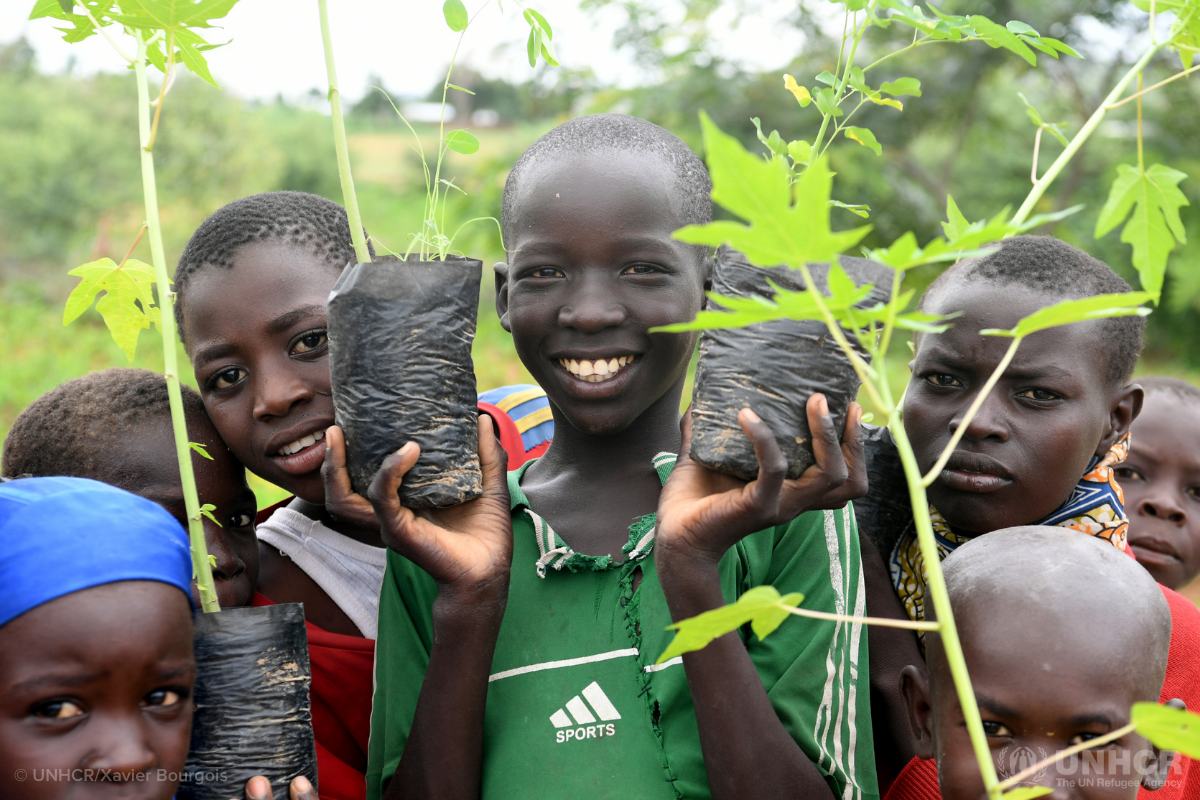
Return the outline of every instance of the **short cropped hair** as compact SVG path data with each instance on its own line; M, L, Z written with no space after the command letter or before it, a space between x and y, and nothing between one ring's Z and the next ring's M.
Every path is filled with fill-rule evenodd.
M1146 396L1157 393L1172 394L1182 400L1200 404L1200 389L1188 382L1177 378L1164 376L1144 376L1137 379L1137 383L1142 386Z
M278 191L252 195L227 204L208 217L192 235L178 263L173 280L176 293L175 314L181 338L184 334L183 317L187 288L194 275L206 267L232 268L236 252L245 245L266 241L279 241L306 249L334 269L340 270L357 259L352 243L347 213L342 206L322 196L292 191Z
M17 417L5 441L0 473L9 478L21 475L82 477L112 483L118 482L110 460L114 444L137 436L147 422L171 423L166 378L162 375L145 369L111 368L68 381L38 398ZM181 386L185 416L190 420L203 418L206 413L200 395L190 387Z
M502 232L506 243L513 241L511 227L514 216L517 193L523 175L532 166L559 158L577 159L579 154L605 150L648 153L662 160L675 176L681 217L687 224L704 224L712 221L711 179L703 162L686 143L664 128L637 117L611 113L603 113L576 118L554 128L539 139L517 160L506 181L502 203Z
M1053 297L1056 301L1132 291L1131 286L1105 263L1075 247L1052 237L1025 235L1002 240L996 252L981 258L964 260L947 270L933 282L921 299L922 308L948 283L969 280L988 281L1002 285L1017 284ZM1098 320L1105 333L1107 379L1113 384L1129 382L1140 355L1144 342L1145 319L1139 315Z

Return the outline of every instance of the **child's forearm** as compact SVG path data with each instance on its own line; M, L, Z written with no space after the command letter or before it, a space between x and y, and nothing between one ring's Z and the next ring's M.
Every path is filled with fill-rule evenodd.
M733 798L820 798L833 793L821 773L787 732L775 712L743 642L734 632L719 638L701 650L683 655L683 662L692 696L709 786L714 800ZM672 619L678 621L724 605L716 562L683 554L660 551L656 553L657 570Z
M385 800L425 798L478 798L480 794L484 718L489 676L494 652L505 609L508 588L505 580L503 586L493 586L481 591L481 596L462 598L442 592L433 605L433 645L408 740L401 761L385 795Z

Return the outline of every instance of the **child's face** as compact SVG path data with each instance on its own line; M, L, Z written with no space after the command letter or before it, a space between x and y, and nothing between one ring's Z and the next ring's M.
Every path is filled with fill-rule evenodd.
M673 239L671 233L685 224L679 211L675 177L659 157L607 150L590 156L555 159L537 166L523 179L515 208L510 264L498 276L497 308L524 365L574 427L591 435L621 432L683 378L696 341L696 335L650 334L648 328L692 319L701 308L706 277L703 257L692 247Z
M324 490L320 470L325 455L324 430L334 423L326 328L326 301L339 273L308 250L279 242L260 242L242 247L235 255L233 269L209 268L196 275L189 287L184 316L184 330L199 389L213 423L238 460L256 474L312 503L324 505ZM302 447L292 454L280 452L291 445Z
M1104 614L1093 614L1090 619L1031 620L1027 615L995 614L984 610L960 616L958 631L998 777L1003 780L1064 749L1108 733L1127 724L1133 702L1158 701L1155 676L1140 674L1138 655L1130 652L1128 637L1112 631ZM941 795L946 800L979 800L986 795L941 644L932 634L929 640L929 673L910 666L903 676L919 756L937 760ZM1095 749L1086 761L1076 758L1045 769L1026 782L1052 787L1051 800L1082 798L1093 800L1133 800L1144 776L1152 779L1166 768L1148 742L1138 734L1129 734Z
M216 522L206 516L203 520L207 550L217 561L213 571L219 604L223 607L246 606L252 601L258 578L259 558L255 533L256 499L245 478L245 474L208 419L189 420L189 440L203 445L212 461L193 452L192 461L200 505L211 504ZM159 504L172 514L186 529L188 520L179 475L173 432L168 420L139 432L137 439L121 446L113 456L121 477L120 487ZM200 600L193 584L193 600L199 608Z
M1185 400L1170 392L1156 392L1146 396L1142 412L1134 423L1130 454L1126 461L1116 469L1130 522L1129 541L1138 560L1160 583L1171 588L1183 587L1200 572L1200 404L1192 400Z
M1124 390L1109 384L1096 342L1101 340L1097 322L1074 324L1037 333L1024 340L1014 358L969 425L948 464L927 491L930 501L956 530L979 533L1032 523L1058 509L1080 479L1093 455L1102 455L1123 434L1136 411ZM953 282L928 301L926 310L935 313L963 312L945 334L920 336L904 405L904 424L922 470L931 469L990 375L999 364L1012 339L979 335L982 328L1011 329L1019 319L1057 300L1019 285L997 285L986 282Z
M179 589L149 580L109 584L66 595L29 611L0 628L0 762L0 797L28 800L100 800L104 798L167 800L173 795L188 752L192 714L191 693L195 678L191 609Z

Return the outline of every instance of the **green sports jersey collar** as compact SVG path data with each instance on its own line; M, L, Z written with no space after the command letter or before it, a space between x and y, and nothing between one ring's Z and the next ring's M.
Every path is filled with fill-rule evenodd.
M532 511L519 484L524 473L535 459L508 473L508 485L510 496L510 509L515 518L519 509L530 519L540 556L535 565L537 576L545 579L547 567L557 570L600 572L616 566L612 555L598 556L577 553L566 544L539 515ZM621 548L626 557L622 564L637 562L647 557L652 550L656 529L656 514L652 513L636 520L629 526L630 540ZM665 483L677 460L677 453L660 452L651 461L661 482Z

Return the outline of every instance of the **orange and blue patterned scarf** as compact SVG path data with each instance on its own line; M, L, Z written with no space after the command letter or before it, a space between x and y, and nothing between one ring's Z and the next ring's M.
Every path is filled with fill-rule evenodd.
M1033 524L1071 528L1106 540L1122 551L1126 549L1128 522L1123 505L1123 493L1115 478L1114 466L1124 461L1128 453L1131 436L1127 433L1102 457L1093 457L1085 473L1064 503L1053 513ZM927 586L927 573L914 526L910 525L891 552L889 567L894 587L910 619L924 621ZM930 513L939 557L942 561L959 546L972 538L954 532L941 514L931 506Z

